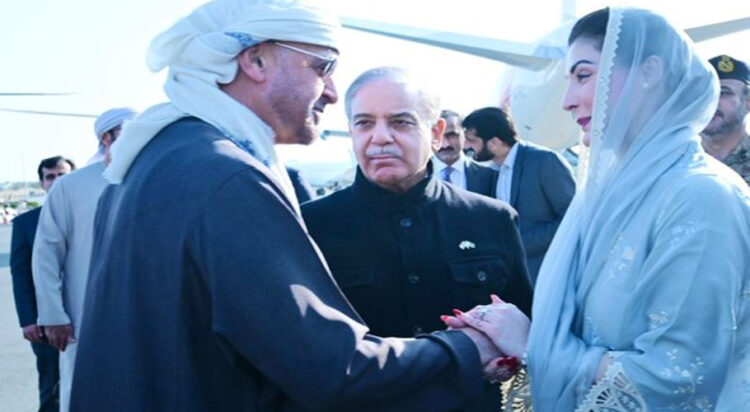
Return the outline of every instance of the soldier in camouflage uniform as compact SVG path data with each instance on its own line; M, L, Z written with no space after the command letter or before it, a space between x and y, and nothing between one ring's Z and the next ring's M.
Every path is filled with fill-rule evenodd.
M746 182L750 185L750 139L747 133L738 146L722 161L727 165L741 175Z
M750 71L747 64L726 55L721 55L713 58L709 61L716 71L721 82L721 95L716 113L711 121L701 134L703 146L706 152L725 163L743 177L746 182L750 185L750 136L747 130L747 115L750 110Z

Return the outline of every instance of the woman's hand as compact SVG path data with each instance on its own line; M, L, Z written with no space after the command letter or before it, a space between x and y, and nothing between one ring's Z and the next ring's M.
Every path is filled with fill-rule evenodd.
M445 316L441 318L449 326L453 328L471 327L482 332L490 338L495 346L506 355L521 359L526 348L530 324L529 318L514 305L503 302L497 295L491 295L492 304L488 305L478 306L466 313L455 311L455 317Z

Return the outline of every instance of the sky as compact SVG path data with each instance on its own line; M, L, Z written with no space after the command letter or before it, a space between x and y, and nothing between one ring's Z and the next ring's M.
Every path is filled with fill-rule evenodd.
M98 114L112 107L130 106L139 111L166 100L162 90L165 73L150 73L145 64L145 52L152 38L205 1L190 0L126 1L98 0L0 0L0 92L69 92L75 95L34 97L0 96L0 108ZM506 65L498 62L441 49L349 30L345 30L342 38L341 57L334 79L341 95L357 74L374 67L388 65L402 66L424 76L424 81L440 95L444 106L462 113L499 102ZM556 0L463 0L459 2L448 0L318 0L321 4L335 10L339 15L524 42L533 42L560 24L561 3ZM35 181L38 161L46 157L61 154L83 166L96 149L97 143L93 131L94 119L23 114L0 111L0 181ZM606 5L630 5L650 8L662 13L683 28L750 16L750 0L719 0L690 2L675 0L614 1L578 0L576 7L578 17ZM699 44L699 51L707 58L725 52L750 63L750 30ZM328 108L322 122L322 128L341 130L347 128L342 102Z

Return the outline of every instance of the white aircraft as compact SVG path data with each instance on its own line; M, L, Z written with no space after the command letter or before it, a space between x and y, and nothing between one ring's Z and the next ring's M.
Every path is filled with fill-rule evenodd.
M502 101L508 102L520 134L525 139L561 151L578 144L579 128L562 109L561 104L566 86L564 60L567 47L567 37L575 21L575 1L564 1L562 19L564 23L537 43L528 43L399 25L375 21L351 18L342 19L344 28L352 29L452 50L506 63L516 68L510 80L510 86ZM750 17L746 17L692 28L685 31L697 43L750 28Z
M515 67L505 98L510 105L523 138L560 151L564 151L577 143L579 134L578 127L561 108L562 95L565 88L564 58L567 45L567 36L576 17L575 1L563 0L561 26L538 42L528 43L392 24L377 21L349 18L342 19L345 28L391 37L452 50L506 63ZM351 152L351 142L345 137L334 135L329 138L323 132L324 139L307 149L286 145L278 147L279 155L288 165L300 169L314 187L329 189L344 186L351 180L356 162ZM750 28L750 16L739 19L696 27L686 30L695 41L703 41ZM6 108L0 110L37 115L70 116L96 118L95 114L51 112ZM69 93L0 93L0 96L35 95L64 95Z

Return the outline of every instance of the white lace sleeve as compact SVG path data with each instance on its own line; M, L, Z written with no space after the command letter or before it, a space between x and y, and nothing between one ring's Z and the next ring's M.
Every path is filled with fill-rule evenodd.
M646 403L638 391L628 378L623 369L621 363L615 362L608 367L605 377L595 384L586 396L583 402L577 407L576 412L640 412L647 411Z

